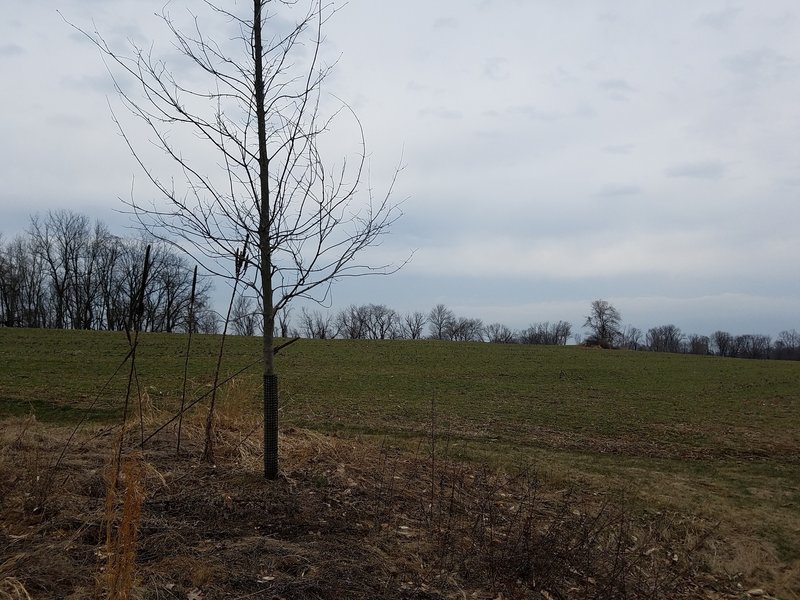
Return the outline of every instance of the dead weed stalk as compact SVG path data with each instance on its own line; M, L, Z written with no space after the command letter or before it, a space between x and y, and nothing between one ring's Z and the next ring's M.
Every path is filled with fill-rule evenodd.
M121 457L116 451L107 472L106 493L104 508L104 521L106 536L106 557L107 561L104 577L106 596L109 600L127 600L133 587L137 539L145 493L145 476L147 468L141 453L135 452ZM117 443L121 445L124 437L120 435ZM117 460L122 460L120 465L115 464Z

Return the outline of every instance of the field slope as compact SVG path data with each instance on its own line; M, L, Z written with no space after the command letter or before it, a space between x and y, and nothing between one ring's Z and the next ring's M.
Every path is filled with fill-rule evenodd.
M800 595L800 386L800 363L744 360L575 348L409 341L302 340L282 351L278 358L282 399L282 425L373 438L411 447L426 443L432 432L451 457L485 461L511 471L531 466L557 485L575 485L614 497L623 497L634 506L720 523L719 569L748 581L764 582L787 598ZM99 393L128 350L123 333L0 329L0 416L36 413L38 420L72 424L85 417L94 422L112 421L120 414L127 366ZM176 404L180 395L185 335L152 334L142 336L137 372L147 402L165 409ZM190 368L190 392L195 396L208 389L219 337L197 336ZM230 338L223 366L223 376L258 359L259 341L253 338ZM252 410L258 410L258 366L238 377L229 393L252 398Z

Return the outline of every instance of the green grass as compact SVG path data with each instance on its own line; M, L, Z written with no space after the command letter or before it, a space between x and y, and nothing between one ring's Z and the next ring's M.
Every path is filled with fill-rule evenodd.
M576 482L631 497L633 502L724 520L769 542L784 561L800 561L800 363L744 360L564 347L539 347L422 341L388 341L302 340L282 351L276 360L280 379L282 424L367 436L388 437L411 446L429 436L432 422L452 456L485 460L509 468L532 465L556 480ZM0 415L35 413L40 420L71 423L85 415L95 421L119 416L127 377L127 364L93 405L93 401L128 349L123 333L0 329ZM153 403L173 406L180 395L186 335L150 334L141 337L138 364L139 381ZM219 339L215 336L196 336L190 370L191 392L196 395L209 388ZM228 374L259 357L259 339L229 337L223 371ZM243 377L255 389L259 376L257 368ZM259 410L261 400L253 395L253 410Z

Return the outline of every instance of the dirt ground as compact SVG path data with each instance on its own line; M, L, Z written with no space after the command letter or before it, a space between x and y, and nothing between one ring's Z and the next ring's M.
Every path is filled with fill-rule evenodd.
M261 478L260 431L220 424L215 435L215 463L202 462L203 428L185 426L181 454L176 453L175 431L168 431L138 450L139 431L132 425L119 447L119 428L83 428L68 442L73 430L39 424L29 418L0 422L0 598L179 598L193 600L224 598L746 598L742 583L709 571L705 557L715 538L712 526L679 515L635 514L583 490L550 489L532 473L504 474L474 465L451 463L422 446L414 453L358 440L289 429L281 434L282 475L269 483Z

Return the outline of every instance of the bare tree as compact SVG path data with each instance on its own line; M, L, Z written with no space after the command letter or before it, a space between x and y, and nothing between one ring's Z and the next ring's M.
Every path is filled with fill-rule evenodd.
M613 346L617 343L620 332L621 319L621 315L617 309L607 301L603 300L596 300L591 303L590 313L586 318L583 326L590 329L592 333L588 339L587 337L586 343L594 343L604 346Z
M637 350L642 347L643 333L639 328L629 325L624 327L620 333L619 342L620 347L632 350Z
M416 311L414 312L410 312L403 315L401 326L403 337L414 340L422 338L425 326L428 320L424 312Z
M195 323L190 323L190 327L195 327L194 331L203 334L215 334L219 333L221 320L219 315L213 310L206 306L202 306L195 309L194 319Z
M505 325L500 323L493 323L485 327L487 341L494 343L515 343L517 340L513 331Z
M396 265L367 266L353 260L386 233L400 213L389 199L394 180L385 196L375 199L368 184L363 198L360 193L365 163L364 143L359 122L354 118L354 129L360 140L356 160L332 166L323 161L320 136L330 130L335 115L352 112L346 105L324 117L322 107L330 99L322 94L322 86L331 69L321 58L323 25L333 12L332 5L320 0L305 3L255 0L248 6L206 2L210 15L239 30L234 40L215 40L202 33L202 18L195 15L189 29L183 29L167 11L161 15L184 62L172 70L164 61L154 57L152 49L132 44L128 55L113 48L99 35L84 32L108 58L120 98L150 137L151 142L173 160L186 185L177 187L171 174L163 177L147 164L131 131L115 116L120 132L141 168L167 202L147 204L131 199L128 205L146 231L180 244L211 272L231 278L233 257L238 253L246 259L243 280L258 296L263 312L264 472L267 479L278 476L278 397L274 336L276 315L294 299L326 300L332 283L343 277L394 272ZM219 173L213 170L203 156L191 156L197 141L180 148L176 129L187 130L218 155ZM191 87L179 81L174 73L184 74ZM131 80L138 86L138 96L125 83Z
M646 341L649 350L656 352L681 353L683 347L684 335L678 327L672 324L650 328L646 335Z
M258 326L258 316L256 310L255 304L252 298L243 294L239 294L233 304L231 315L231 323L234 335L252 336L256 333Z
M285 306L277 313L276 320L277 318L276 337L287 338L290 336L291 316L291 307ZM263 314L263 309L261 309L261 313Z
M711 334L711 341L712 347L716 349L716 354L719 356L733 356L733 336L729 332L718 330Z
M768 358L772 349L772 341L770 336L757 334L746 334L736 336L733 341L734 355L741 358L760 359Z
M785 360L800 360L800 333L794 329L781 331L774 345L775 358Z
M484 326L482 320L475 318L459 317L450 321L449 325L445 332L446 338L455 341L483 341L484 337Z
M305 307L301 308L300 325L300 329L303 336L312 339L331 339L336 337L335 320L329 313L324 313L318 310L310 311Z
M52 293L54 312L54 326L59 329L74 325L74 320L69 317L74 316L73 292L76 275L73 271L77 268L82 244L88 235L89 225L88 217L67 210L49 211L45 218L41 219L37 216L32 217L29 231L35 250L47 267Z
M367 313L366 326L369 338L374 339L389 339L395 337L394 333L399 325L399 318L397 314L394 310L384 305L370 304L367 308Z
M705 355L710 354L710 339L708 336L697 334L692 334L688 336L688 350L690 354Z
M443 304L437 304L430 312L428 316L428 321L431 338L439 340L450 339L448 336L448 330L452 328L456 318L452 310L448 308Z
M533 324L526 329L521 331L518 336L518 341L523 344L546 345L565 345L570 337L572 327L570 323L565 321L559 321L554 323L546 322Z
M369 307L365 305L358 306L352 303L351 305L339 311L336 316L336 325L339 335L347 339L362 339L367 336L369 313Z

